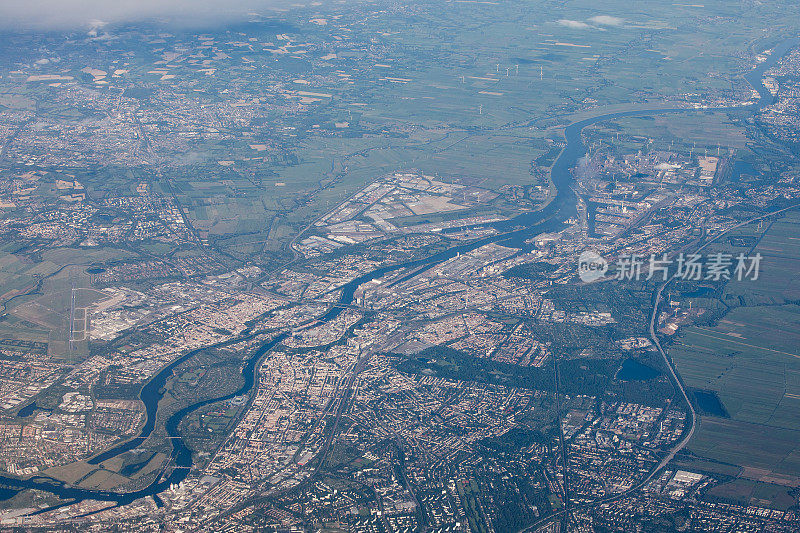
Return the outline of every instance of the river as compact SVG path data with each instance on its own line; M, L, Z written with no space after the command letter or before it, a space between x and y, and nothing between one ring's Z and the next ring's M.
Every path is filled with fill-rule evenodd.
M319 319L327 322L335 318L353 301L355 292L360 285L402 268L414 268L439 263L492 242L515 244L544 232L555 231L565 226L565 220L576 214L576 198L572 188L574 179L571 170L588 151L581 139L583 128L596 123L629 116L642 116L689 112L719 111L752 111L774 103L775 99L761 82L763 73L795 46L799 40L789 39L776 46L767 60L745 75L744 79L762 96L754 106L716 109L673 108L616 112L588 118L568 125L564 132L566 145L551 168L551 178L556 189L556 197L543 209L519 215L513 219L492 224L501 233L453 247L428 257L383 267L358 277L343 286L339 302ZM63 499L78 501L90 499L112 502L122 506L142 497L155 495L187 477L193 464L191 451L178 431L180 423L187 415L204 406L249 393L256 381L256 366L263 356L289 334L283 333L260 346L246 361L243 370L244 383L236 392L196 402L174 413L164 424L172 446L173 468L166 477L161 476L144 489L127 493L122 493L78 488L48 477L39 476L23 479L0 475L0 497L9 498L21 490L34 489L49 492ZM155 428L159 403L163 396L165 387L175 368L202 350L198 349L185 354L168 365L143 386L139 396L146 408L146 420L138 436L114 447L89 460L89 464L97 464L138 447L143 444ZM236 338L221 344L231 344L244 339Z

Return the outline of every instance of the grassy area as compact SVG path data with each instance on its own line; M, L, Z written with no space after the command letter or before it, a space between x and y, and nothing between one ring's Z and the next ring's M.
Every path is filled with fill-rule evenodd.
M795 504L795 499L790 493L791 489L784 486L741 479L736 480L713 487L707 495L713 499L726 503L732 503L747 506L751 505L758 506L768 506L775 509L787 510Z
M686 384L690 387L716 391L733 420L800 429L800 420L795 416L800 405L800 307L791 305L775 307L741 308L732 311L715 327L688 327L676 341L670 352Z
M796 416L800 408L800 306L791 302L797 298L796 265L800 264L800 215L791 213L772 224L750 225L714 247L715 251L733 251L748 248L763 255L761 273L758 280L735 281L728 284L720 299L734 308L710 324L687 327L681 331L670 347L669 353L686 385L691 388L716 392L730 419L703 416L699 428L688 449L700 458L742 467L741 475L750 479L781 484L800 484L800 419Z
M528 5L488 2L454 2L443 8L425 9L412 18L390 9L358 17L357 33L380 36L380 46L393 51L383 64L363 61L355 71L343 63L339 82L333 74L309 89L330 95L289 121L277 116L272 131L256 129L248 138L194 140L190 154L175 154L177 166L152 187L157 191L173 191L200 234L212 238L230 233L253 236L245 242L225 239L216 243L222 249L242 256L280 249L310 221L379 175L400 170L416 169L445 177L468 178L489 187L539 184L531 171L532 162L548 150L544 138L560 138L559 126L579 113L674 105L665 100L684 94L733 93L732 73L743 70L743 50L762 51L793 28L797 6L738 5L717 1L694 6L644 1L632 13L627 3L616 0L603 4L606 23L593 21L598 6L586 0L556 6L542 1ZM723 114L701 113L620 121L625 128L644 137L674 139L685 145L744 148L742 129ZM151 181L146 172L135 169L111 169L80 177L91 191L108 187L123 191L139 180ZM326 67L253 50L246 53L248 62L300 75L314 68L325 77ZM761 23L750 27L739 22L752 17ZM151 66L135 64L129 68L135 73ZM762 27L770 27L772 38L765 40ZM25 95L16 95L8 103L20 101Z

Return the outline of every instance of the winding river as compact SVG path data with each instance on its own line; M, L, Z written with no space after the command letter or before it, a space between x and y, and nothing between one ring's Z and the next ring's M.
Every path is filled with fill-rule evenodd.
M777 45L767 60L743 77L761 96L756 105L747 107L706 109L682 108L625 111L600 115L569 124L564 131L566 145L551 168L551 178L556 188L556 197L542 210L522 214L512 219L492 224L501 233L451 248L428 257L383 267L354 279L343 286L339 302L320 318L321 322L335 319L353 301L355 292L360 285L402 268L415 268L439 263L492 242L509 242L513 244L545 232L557 230L565 226L564 221L576 213L576 199L572 187L574 179L571 170L588 151L582 140L582 129L595 123L631 116L647 116L678 113L712 111L752 111L773 103L775 99L761 82L763 74L798 43L795 38ZM43 476L22 479L0 475L0 496L7 498L22 490L33 489L49 492L71 502L92 499L124 505L142 497L155 495L187 477L193 464L192 451L186 444L178 430L181 421L189 414L204 406L249 393L256 382L256 368L260 360L277 344L287 337L288 333L283 333L263 344L247 359L242 371L244 383L237 391L218 397L206 399L187 406L173 414L164 424L171 443L172 470L141 490L125 493L78 488L57 480ZM202 348L187 353L165 367L143 386L139 396L146 408L146 422L137 436L102 453L89 460L90 464L96 465L142 445L153 432L157 419L159 402L163 397L166 385L177 367L201 351ZM244 338L235 338L217 346L241 342Z

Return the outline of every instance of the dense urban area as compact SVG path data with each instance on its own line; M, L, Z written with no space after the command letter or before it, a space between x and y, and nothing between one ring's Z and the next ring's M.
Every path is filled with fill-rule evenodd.
M800 531L800 515L800 73L800 7L788 2L707 2L703 5L606 2L322 2L195 24L149 21L93 22L77 28L3 28L0 40L0 528L11 531L540 532Z

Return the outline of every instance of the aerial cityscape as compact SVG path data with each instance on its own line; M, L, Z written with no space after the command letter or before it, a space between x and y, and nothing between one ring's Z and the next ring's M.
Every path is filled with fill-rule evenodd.
M284 532L798 532L800 523L800 4L786 0L715 0L692 3L567 0L321 1L295 4L255 0L140 1L12 0L0 4L0 531Z

